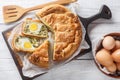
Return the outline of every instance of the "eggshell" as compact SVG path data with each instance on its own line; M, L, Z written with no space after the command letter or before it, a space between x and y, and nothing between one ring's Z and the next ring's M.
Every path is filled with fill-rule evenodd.
M117 68L115 64L111 65L106 67L106 68L109 72L113 73L116 72Z
M100 64L104 66L108 66L113 64L113 62L112 58L110 54L110 51L109 51L105 49L102 49L96 53L96 59Z
M102 44L105 49L110 50L114 48L115 46L115 42L114 38L110 36L106 36L103 40Z
M116 40L115 43L115 49L120 49L120 41L118 40Z
M117 69L119 72L120 70L120 63L116 63Z
M113 61L111 54L110 56L110 51L105 49L102 49L96 53L96 59L99 63L105 67L106 67L106 68L108 71L113 73L114 72L117 70L116 65Z
M112 57L115 62L120 62L120 49L115 50L112 54Z

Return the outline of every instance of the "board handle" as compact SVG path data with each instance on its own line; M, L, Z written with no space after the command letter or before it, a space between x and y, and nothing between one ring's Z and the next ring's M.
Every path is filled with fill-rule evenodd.
M101 18L106 19L110 19L112 16L111 10L107 7L109 6L103 5L99 12L95 15L92 16L88 18L83 18L79 16L81 21L85 27L88 27L89 24L94 21Z
M103 5L99 12L95 15L88 18L83 18L79 16L80 20L82 23L86 30L86 32L85 39L90 47L90 48L84 51L84 53L88 52L92 50L92 45L90 39L88 35L87 29L89 24L94 21L101 18L106 19L111 19L112 15L111 10L107 7L109 6Z

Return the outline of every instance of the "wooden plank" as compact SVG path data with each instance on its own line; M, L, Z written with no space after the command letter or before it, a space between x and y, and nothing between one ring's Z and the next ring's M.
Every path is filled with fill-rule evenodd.
M11 59L12 58L7 47L2 35L1 33L0 36L0 50L1 54L0 55L0 59L6 59L4 58L8 59Z
M101 22L108 23L113 23L114 20L114 23L120 23L120 17L119 19L120 9L116 9L115 11L115 9L111 9L113 16L112 14L112 19L110 20L103 20L105 21L101 20L93 22L94 23L103 23ZM99 9L89 8L91 9L82 8L79 10L79 14L78 15L86 18L94 15L99 12L101 6L100 5ZM26 18L31 17L35 17L35 12L32 12L28 13L19 20L19 21L13 23L17 23L22 21ZM1 15L0 19L0 23L5 23L3 22L3 18ZM0 14L2 14L2 11L0 11ZM12 25L13 24L9 24L8 26ZM5 26L7 26L6 24Z
M98 9L101 5L105 4L113 8L117 8L117 10L120 6L119 2L120 4L120 1L118 0L86 0L88 1L84 0L78 0L78 3L80 3L80 6L83 8L97 8Z
M102 1L96 0L89 0L90 2L91 3L87 3L87 2L83 0L79 0L78 2L80 5L79 4L80 8L80 16L87 17L91 16L97 13L102 5L105 4L109 6L112 11L112 12L114 15L112 20L114 20L114 22L120 22L120 18L118 17L120 13L120 9L119 8L120 6L118 2L120 1L116 0L112 1L114 0L100 0ZM28 4L28 0L23 1L23 0L19 2L16 0L10 1L6 0L2 2L4 4L0 4L0 6L8 5L11 4L11 5L14 4L24 7L29 7L40 4L44 3L46 2L43 0L39 1L39 0L34 1L30 1ZM0 16L0 23L3 23L3 16ZM0 15L2 15L2 7L0 7ZM112 22L107 20L105 21L99 21L102 22L110 22L108 23ZM53 0L48 0L50 1L45 1L47 2L51 1ZM25 4L27 5L23 5L23 3ZM95 4L92 3L97 3ZM29 15L28 13L27 16ZM96 22L98 22L97 20Z
M84 8L99 8L102 4L106 4L112 7L119 7L120 6L119 2L120 2L119 0L86 0L88 1L83 0L79 0L76 2L80 3L80 7L81 6ZM56 1L54 0L45 0L47 1L43 0L34 0L36 1L32 0L31 1L27 0L19 0L21 1L15 0L9 0L11 1L7 0L2 1L4 0L2 0L0 6L11 4L15 4L20 5L24 7L29 7L33 5L36 5L51 1ZM24 3L24 4L23 5L23 3ZM87 6L86 7L86 5L87 5Z
M106 34L114 32L120 32L120 25L119 27L120 24L118 23L113 24L115 23L111 24L113 23L110 24L104 23L101 24L93 24L89 25L88 31L91 39L91 41L93 41L98 38L105 35Z
M41 76L34 79L32 80L49 80L47 79L52 80L60 80L58 79L66 80L70 79L71 80L80 80L80 79L84 80L88 80L88 77L93 80L97 80L98 78L102 80L109 80L107 79L114 80L118 80L120 79L115 79L107 76L105 75L97 69L96 65L95 65L93 60L74 60L70 62L65 65L63 65L50 71L48 71L50 72L43 75L41 75ZM4 75L2 75L3 73L10 76L12 77L9 79L16 80L21 80L19 75L17 71L18 70L5 70L1 71L0 69L0 76L1 74L0 79L3 80L10 80ZM16 76L16 77L13 76L17 75ZM89 67L86 67L87 66Z
M93 80L99 80L97 79L102 80L120 80L118 79L112 78L105 75L97 69L96 65L95 65L93 60L74 60L70 62L65 65L60 66L62 67L56 68L54 69L45 74L40 76L40 77L33 79L36 80L90 80L88 79Z
M93 59L93 57L92 52L89 52L84 54L80 54L74 58L77 60L89 60Z
M19 74L17 70L13 70L11 71L7 70L5 71L0 71L0 80L22 80L20 75Z
M14 59L5 59L7 58L3 59L0 58L0 72L3 71L10 71L17 70L17 69L13 60ZM8 66L9 66L9 67L8 68Z

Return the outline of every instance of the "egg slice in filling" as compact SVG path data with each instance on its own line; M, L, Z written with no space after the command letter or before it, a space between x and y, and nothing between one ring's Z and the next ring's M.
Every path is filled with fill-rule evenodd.
M32 22L34 23L29 24L28 30L29 29L31 33L39 34L43 25L43 24Z
M39 44L34 40L31 39L27 37L18 37L16 41L16 46L21 49L24 50L36 50L34 49L38 46L34 46Z
M30 36L37 37L44 38L48 37L48 29L46 25L40 21L38 20L27 20L23 23L22 28L22 34L27 35L25 36Z

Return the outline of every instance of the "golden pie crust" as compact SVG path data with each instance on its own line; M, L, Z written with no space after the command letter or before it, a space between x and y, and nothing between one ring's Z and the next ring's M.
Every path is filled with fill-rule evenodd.
M39 46L35 51L35 52L32 53L32 55L30 55L29 60L32 64L37 65L37 66L47 68L49 65L48 50L49 50L49 41L47 40L45 41L44 42L44 43Z
M38 11L36 14L38 18L43 20L45 22L53 29L55 37L54 38L55 42L54 43L54 47L53 60L58 61L62 61L66 59L67 59L73 55L78 48L81 42L82 38L82 29L80 23L80 22L77 15L74 14L69 10L65 7L61 5L56 4L54 5L47 6Z

